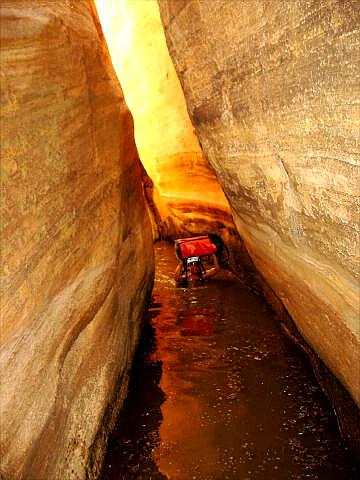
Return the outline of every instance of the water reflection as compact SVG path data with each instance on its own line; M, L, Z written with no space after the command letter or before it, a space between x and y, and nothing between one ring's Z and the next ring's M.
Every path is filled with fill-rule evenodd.
M191 307L183 312L179 312L176 317L177 319L177 323L180 327L180 331L181 335L186 336L213 336L216 330L217 320L214 308L191 308Z
M161 474L156 463L153 459L152 454L153 449L160 443L159 429L163 419L161 411L161 405L165 400L165 395L159 385L162 374L162 360L151 359L151 355L156 349L155 330L150 323L146 323L134 364L129 387L129 393L125 403L123 411L117 422L117 427L112 435L102 476L102 480L119 479L164 479L168 478ZM154 304L148 313L148 320L157 315L159 305Z
M185 289L175 287L173 277L176 261L171 247L161 244L157 249L157 276L154 292L155 303L148 312L149 322L136 360L126 407L110 442L102 478L108 480L132 479L273 480L290 480L310 478L314 480L354 480L359 478L360 468L341 442L334 416L301 353L280 332L276 321L265 304L226 272L201 287Z

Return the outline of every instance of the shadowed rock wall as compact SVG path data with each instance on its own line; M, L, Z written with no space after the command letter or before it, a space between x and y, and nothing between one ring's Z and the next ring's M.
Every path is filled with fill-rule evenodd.
M238 229L256 266L286 307L304 337L360 405L359 293L358 286L359 258L358 230L359 224L358 194L359 178L359 36L360 10L358 0L295 0L291 1L237 0L158 0L170 52L183 87L190 115L205 153L215 171L230 202Z
M5 479L50 480L83 478L97 468L107 430L126 393L127 374L137 340L145 299L151 287L153 274L153 258L150 222L146 216L141 182L143 173L133 139L133 123L111 64L93 6L89 0L36 0L2 0L1 5L1 149L2 212L1 235L2 258L1 329L1 473Z

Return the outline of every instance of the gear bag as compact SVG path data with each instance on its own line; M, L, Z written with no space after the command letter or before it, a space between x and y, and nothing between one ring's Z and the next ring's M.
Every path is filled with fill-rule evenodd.
M200 236L175 240L175 247L176 253L179 259L184 260L191 257L199 257L212 254L217 251L217 246L213 242L208 235L204 236Z

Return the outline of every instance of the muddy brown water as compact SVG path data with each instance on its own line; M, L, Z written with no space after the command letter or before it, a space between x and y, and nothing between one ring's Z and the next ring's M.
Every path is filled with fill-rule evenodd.
M109 442L101 480L156 480L160 479L189 480L294 480L300 479L323 480L358 480L360 476L360 465L343 443L339 434L335 417L302 352L280 331L276 318L262 298L255 295L228 272L224 271L204 285L187 288L176 288L173 278L176 262L172 245L161 243L156 246L156 277L152 303L147 314L147 323L133 367L128 398Z

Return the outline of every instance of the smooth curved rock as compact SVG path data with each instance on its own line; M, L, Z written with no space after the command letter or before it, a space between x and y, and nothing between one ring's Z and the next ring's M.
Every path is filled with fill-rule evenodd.
M348 0L294 1L176 0L158 0L170 51L182 84L189 111L205 153L215 171L230 202L238 229L256 266L286 307L304 337L360 405L360 340L358 275L359 269L359 213L358 202L359 172L359 105L357 96L359 81L359 31L360 13L358 1Z
M126 393L127 375L139 332L144 303L152 284L153 262L151 227L146 214L142 184L143 171L139 162L133 136L133 123L111 64L93 5L89 0L48 1L2 0L1 5L1 110L2 252L1 335L1 473L5 479L52 480L91 478L99 460L107 430Z
M151 0L125 0L121 2L117 0L95 0L96 5L114 66L122 85L125 97L134 118L136 142L141 160L153 183L148 192L150 201L153 205L156 218L155 235L164 238L175 238L180 235L192 234L201 232L220 231L224 228L235 230L229 206L217 179L204 156L189 118L183 93L171 59L168 52L157 3Z

